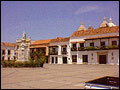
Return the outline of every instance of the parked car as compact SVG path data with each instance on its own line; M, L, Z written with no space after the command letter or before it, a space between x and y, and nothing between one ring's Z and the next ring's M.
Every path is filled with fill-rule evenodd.
M107 76L100 78L86 82L85 83L85 89L119 89L119 77L116 77Z

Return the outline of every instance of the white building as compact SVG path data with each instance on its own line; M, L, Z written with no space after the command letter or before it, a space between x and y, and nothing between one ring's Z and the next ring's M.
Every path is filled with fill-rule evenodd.
M70 62L69 63L68 53L69 51L67 50L71 50L69 48L69 37L67 38L63 38L59 37L55 39L52 39L49 45L49 50L50 60L50 64L69 64Z
M16 44L15 43L1 42L1 60L15 60L16 59L16 55L15 50Z
M68 61L65 61L69 64L103 64L119 64L119 26L116 26L113 22L112 24L112 20L110 17L110 21L108 24L105 17L102 23L98 29L89 29L87 30L82 22L80 27L79 27L77 31L75 31L67 42L63 42L62 39L64 38L56 38L58 39L55 43L54 41L50 43L51 47L50 49L54 51L55 51L56 55L55 53L54 55L50 53L50 58L51 64L63 64L63 61L66 60ZM67 50L67 54L65 55L61 54L61 50L62 45L66 45ZM67 59L63 59L64 55Z

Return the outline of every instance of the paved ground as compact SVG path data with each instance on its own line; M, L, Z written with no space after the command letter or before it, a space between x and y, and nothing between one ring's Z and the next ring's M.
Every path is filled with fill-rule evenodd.
M4 89L83 89L84 87L84 82L86 82L86 81L98 78L105 76L119 76L119 66L117 65L51 65L46 64L45 63L44 68L1 68L1 88Z

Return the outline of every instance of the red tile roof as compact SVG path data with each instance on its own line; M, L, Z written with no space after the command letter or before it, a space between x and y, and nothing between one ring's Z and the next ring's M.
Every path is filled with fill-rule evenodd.
M92 35L101 34L110 33L114 33L118 32L119 34L119 26L115 26L113 27L104 27L92 30L86 30L80 31L76 31L70 36L72 37L76 37L83 36Z
M60 37L59 37L55 39L52 39L50 43L60 42L64 42L69 41L69 37L64 38Z
M73 43L84 43L86 41L76 41L74 42L70 42Z
M96 39L100 39L113 38L119 38L119 36L115 35L111 36L103 36L91 37L93 38L90 37L83 40L91 40Z
M49 44L52 39L47 39L49 40L38 40L31 44L32 45L45 44Z
M1 46L11 47L15 47L16 45L16 43L11 43L5 42L1 42Z

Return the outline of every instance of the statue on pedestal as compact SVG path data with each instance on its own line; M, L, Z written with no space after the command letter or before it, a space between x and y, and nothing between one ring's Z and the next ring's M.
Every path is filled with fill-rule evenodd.
M22 37L22 39L26 39L26 34L27 33L23 32Z

